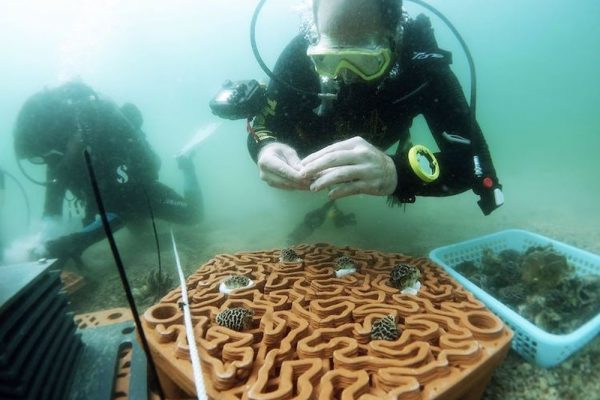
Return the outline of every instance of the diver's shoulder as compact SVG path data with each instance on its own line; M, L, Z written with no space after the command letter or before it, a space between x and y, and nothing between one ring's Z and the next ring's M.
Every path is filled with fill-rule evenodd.
M309 41L304 34L298 34L290 40L283 53L291 53L289 54L301 53L305 55L307 49L309 45Z
M425 29L431 28L431 22L430 18L426 15L422 13L421 13L416 16L417 17L412 18L408 18L407 22L412 28L416 28Z
M308 59L306 54L309 43L307 39L302 35L300 34L290 40L280 55L277 62L277 66L281 67L297 69L301 65L306 64Z
M409 19L405 22L402 51L404 61L416 68L424 68L427 70L436 69L442 66L447 66L452 63L452 53L439 48L430 19L425 14L420 14L413 18Z
M414 18L408 18L404 24L403 43L405 47L408 47L414 50L430 50L437 47L435 37L430 18L423 14L419 14Z

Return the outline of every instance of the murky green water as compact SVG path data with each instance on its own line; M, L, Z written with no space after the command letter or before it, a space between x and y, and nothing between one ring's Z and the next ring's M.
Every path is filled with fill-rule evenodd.
M476 196L470 192L450 198L422 199L404 209L386 207L385 199L361 196L338 202L344 212L355 212L358 224L339 230L329 220L306 240L310 242L320 241L424 256L433 248L507 228L525 228L600 254L599 170L600 122L597 109L600 102L600 76L597 72L600 55L600 3L591 0L553 5L543 0L494 2L431 0L460 30L475 58L478 77L478 118L489 144L506 197L506 205L486 218L476 206ZM77 77L119 103L134 102L143 111L145 133L162 160L161 181L181 192L181 177L173 157L201 127L216 122L207 105L225 79L266 79L250 51L248 29L255 2L236 0L195 2L190 0L160 1L6 1L0 5L0 94L0 167L18 180L29 202L28 212L22 193L11 177L7 177L0 204L0 242L7 251L4 264L27 258L29 245L39 238L44 188L28 181L18 169L12 149L12 131L17 113L28 95ZM217 253L284 247L286 237L307 211L326 202L325 194L277 191L263 183L247 153L244 121L222 121L215 133L204 140L194 159L204 197L205 220L196 228L176 228L185 269L190 272ZM83 254L88 290L73 297L75 309L80 312L126 304L106 243L99 243ZM264 60L272 66L283 47L296 33L300 18L291 10L296 1L268 1L259 21L257 36ZM116 238L134 285L141 285L145 272L156 265L155 243L148 225L138 232L120 231ZM469 87L467 64L457 42L442 22L431 16L440 46L454 52L454 69L467 91ZM158 222L165 268L174 268L167 235L169 224ZM66 201L62 227L67 230L80 227L77 212ZM416 143L432 144L425 122L417 120L412 131ZM584 381L565 398L593 398L592 383ZM561 385L546 376L527 384L547 388L548 397ZM22 165L31 176L43 180L45 168L26 163ZM406 3L411 16L423 11L418 6ZM598 351L587 357L597 363ZM589 373L566 371L567 376Z

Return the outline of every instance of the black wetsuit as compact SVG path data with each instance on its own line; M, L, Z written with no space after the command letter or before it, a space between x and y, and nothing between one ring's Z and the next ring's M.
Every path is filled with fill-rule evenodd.
M3 206L4 197L5 183L5 179L4 172L0 166L0 206ZM3 237L2 224L0 224L0 263L3 262L4 250L4 244ZM2 217L0 214L0 222L2 221L1 217Z
M500 187L486 144L479 126L474 120L457 78L450 69L451 54L438 48L429 19L421 14L415 19L406 24L401 54L387 76L376 87L360 84L340 85L337 99L328 115L319 115L313 110L321 104L316 95L302 94L274 80L270 82L267 93L268 104L254 120L254 135L249 135L248 142L249 151L255 162L259 150L268 142L279 141L290 145L303 157L329 144L359 135L381 149L387 149L398 141L402 144L410 142L409 130L415 117L420 114L424 116L440 151L436 156L440 165L440 176L434 183L424 184L412 171L407 160L408 147L401 145L393 156L398 175L398 185L392 198L400 202L413 202L416 196L447 196L473 188L478 194L482 187L482 178L474 177L474 155L478 155L481 169L493 182L493 187ZM320 91L319 79L306 52L309 41L299 34L286 48L278 60L274 70L274 75L300 89L315 93Z
M104 233L100 221L94 219L98 211L82 153L84 147L89 149L102 198L113 229L118 229L129 222L149 218L151 207L155 217L182 224L191 224L199 221L202 213L201 194L192 163L181 167L184 173L184 197L157 180L161 161L149 145L141 128L128 120L112 101L96 96L76 106L78 132L71 138L65 155L55 164L49 163L47 169L47 186L44 210L44 216L62 216L64 196L68 190L85 208L84 227L81 231L48 242L47 246L50 256L62 258L78 255L92 244L104 238Z

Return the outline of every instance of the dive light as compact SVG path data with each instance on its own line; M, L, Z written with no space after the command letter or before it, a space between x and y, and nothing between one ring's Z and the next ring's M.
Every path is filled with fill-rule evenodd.
M252 118L258 114L266 101L266 87L253 79L251 80L243 80L233 82L229 80L225 82L220 90L209 103L212 112L219 117L232 120Z

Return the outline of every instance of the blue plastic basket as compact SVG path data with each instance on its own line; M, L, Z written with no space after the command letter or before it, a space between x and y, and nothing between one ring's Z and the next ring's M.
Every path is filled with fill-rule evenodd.
M435 249L430 252L430 258L442 267L503 320L514 332L512 347L524 358L542 367L551 367L559 364L592 339L600 332L600 313L569 334L559 335L548 333L527 320L482 289L477 286L454 269L459 264L466 261L477 263L481 261L483 250L489 249L497 253L503 250L511 249L523 252L531 246L542 246L551 244L554 250L567 257L569 264L574 267L578 275L589 274L600 275L600 256L582 250L549 238L523 230L507 230L484 236L471 240Z

